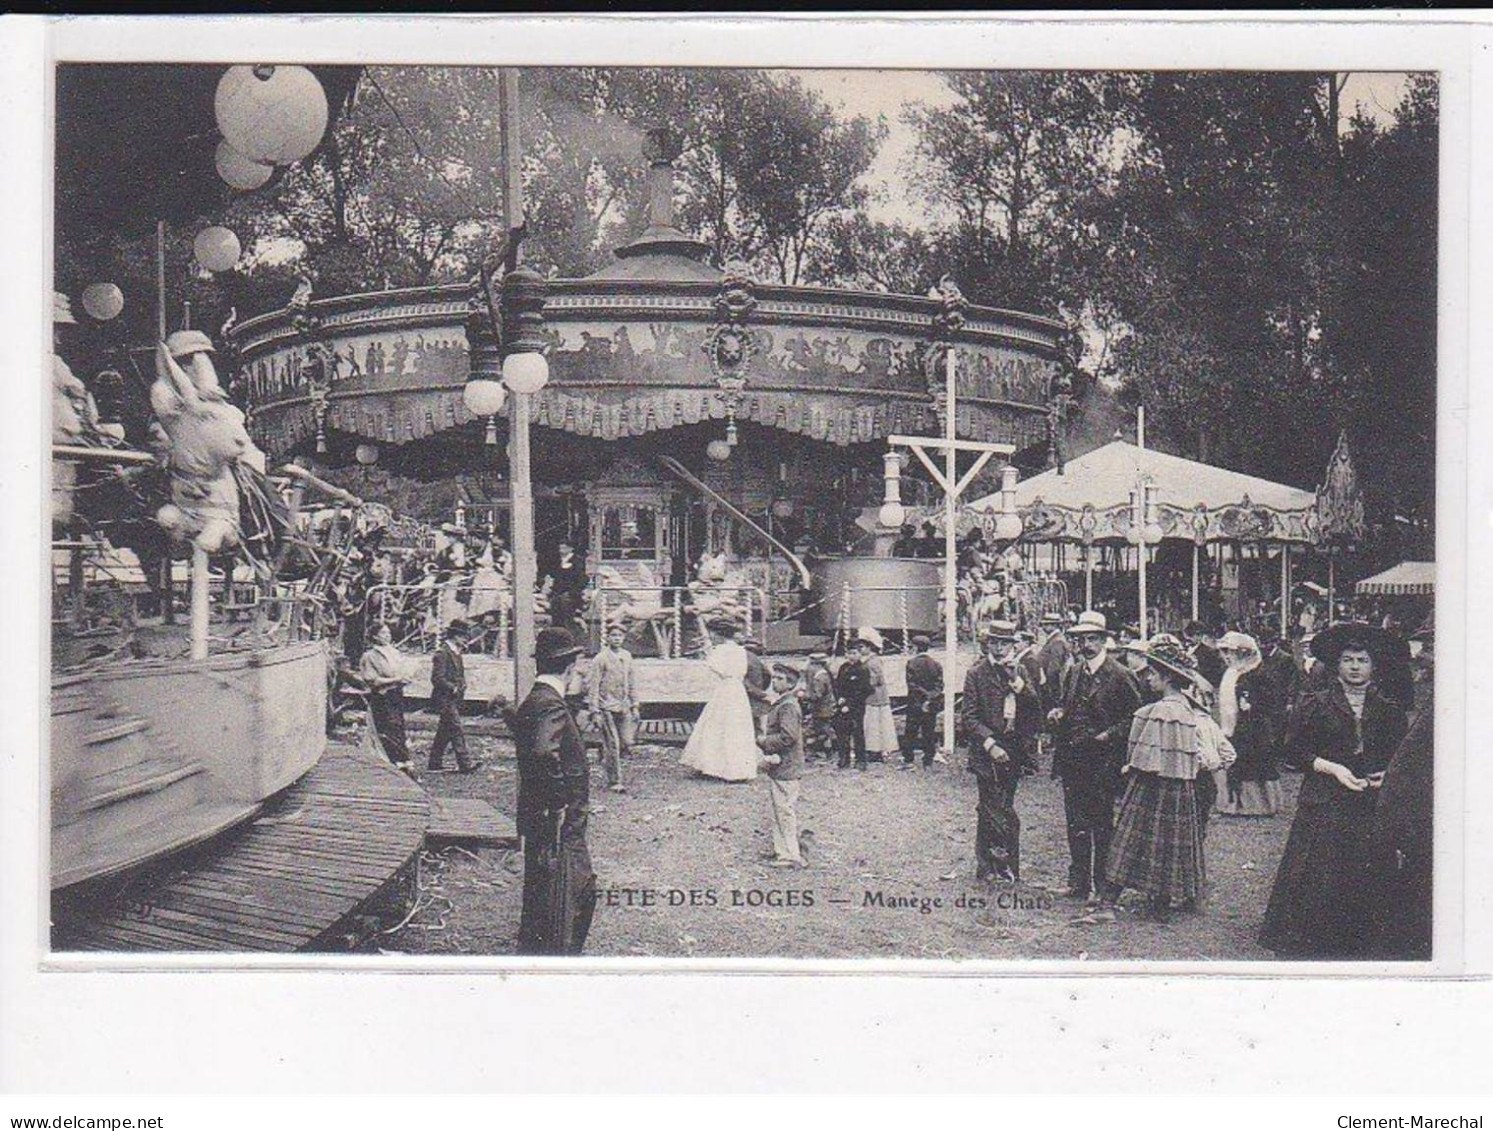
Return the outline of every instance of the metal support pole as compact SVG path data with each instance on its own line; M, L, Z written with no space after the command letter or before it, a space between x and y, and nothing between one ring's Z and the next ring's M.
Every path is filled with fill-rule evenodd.
M1195 621L1199 619L1199 598L1200 546L1194 541L1192 552L1191 614L1191 618Z
M1093 588L1094 546L1091 542L1084 545L1085 601L1085 611L1093 611Z
M946 360L945 432L945 566L944 587L945 609L945 663L943 706L943 748L952 758L955 742L955 697L957 673L957 647L958 625L956 523L957 516L956 471L956 352L952 342L948 345Z
M194 544L192 550L190 639L190 656L192 660L202 660L208 657L209 596L209 565L207 551Z
M1328 594L1326 623L1330 625L1335 622L1335 556L1329 548L1328 559Z
M1290 611L1289 588L1289 543L1281 542L1281 550L1280 633L1283 638L1289 638L1289 615Z
M1139 611L1139 629L1141 640L1149 640L1148 623L1147 562L1147 545L1143 537L1137 545Z
M87 605L84 551L81 546L74 546L69 553L69 590L72 604L71 617L74 628L80 630L86 628L87 618Z

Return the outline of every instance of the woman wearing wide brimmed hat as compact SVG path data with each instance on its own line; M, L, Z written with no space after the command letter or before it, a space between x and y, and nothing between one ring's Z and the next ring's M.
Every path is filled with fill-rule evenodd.
M1285 957L1350 958L1363 954L1373 903L1368 882L1369 835L1379 788L1390 759L1408 729L1403 703L1381 689L1386 678L1393 687L1396 667L1405 646L1392 634L1369 624L1337 624L1316 635L1311 649L1330 675L1331 683L1304 696L1294 712L1287 741L1287 754L1305 770L1296 816L1275 878L1260 937L1261 944Z
M1281 711L1274 685L1265 670L1261 650L1253 637L1237 632L1228 632L1218 639L1217 648L1225 664L1213 706L1214 717L1236 751L1237 759L1229 769L1215 774L1218 793L1217 812L1233 816L1273 816L1280 810L1281 794L1276 759L1280 739Z
M1228 765L1234 752L1209 716L1184 692L1206 686L1191 655L1173 641L1154 641L1131 647L1145 658L1147 679L1160 698L1135 712L1127 746L1126 786L1110 849L1099 911L1080 921L1101 922L1112 920L1119 895L1127 888L1144 892L1151 917L1164 920L1174 905L1194 905L1200 896L1205 874L1195 781L1198 776Z

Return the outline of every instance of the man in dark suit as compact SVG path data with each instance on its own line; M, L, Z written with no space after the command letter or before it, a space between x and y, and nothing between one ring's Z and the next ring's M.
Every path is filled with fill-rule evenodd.
M552 581L551 600L551 612L556 624L564 624L574 620L584 606L585 594L589 581L584 560L569 539L564 539L558 545L557 557L549 572Z
M466 689L462 649L471 631L467 621L455 620L447 628L443 641L434 654L431 667L431 704L438 712L439 720L429 755L428 771L441 773L444 769L444 756L448 747L455 752L458 772L469 773L479 767L469 754L461 715Z
M907 689L906 729L903 759L904 767L913 767L918 750L922 750L922 764L926 768L932 765L940 746L935 727L944 692L942 665L929 654L930 640L926 635L916 635L911 639L916 654L906 663L905 674Z
M588 770L585 749L573 714L566 700L567 678L582 650L565 629L547 628L539 632L535 648L537 679L515 715L513 727L518 769L517 830L524 843L524 880L518 954L577 955L582 952L597 900L596 882L585 838L589 798Z
M1096 883L1103 882L1131 719L1141 703L1134 677L1106 653L1107 621L1101 613L1085 611L1067 633L1078 655L1065 674L1058 706L1048 713L1055 735L1053 774L1062 780L1070 857L1068 896L1097 903Z
M1005 621L989 622L982 636L982 659L972 666L966 678L960 711L969 748L968 769L976 775L979 794L976 829L976 879L1015 883L1019 878L1020 855L1019 850L1020 821L1014 807L1014 797L1025 761L1016 724L1025 699L1028 711L1036 708L1037 692L1017 668L1014 652L1017 641L1015 626Z
M872 653L872 645L867 640L858 640L853 643L849 654L835 676L835 690L837 698L837 743L839 756L837 766L841 769L849 768L852 751L859 770L867 769L867 750L864 718L866 705L871 695L871 674L866 661Z

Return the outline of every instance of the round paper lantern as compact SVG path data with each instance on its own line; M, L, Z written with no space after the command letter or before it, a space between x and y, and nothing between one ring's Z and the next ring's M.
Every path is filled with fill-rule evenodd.
M91 317L99 321L108 321L118 316L123 310L124 300L121 290L113 283L94 283L85 288L81 298L83 308Z
M329 110L325 92L316 77L303 66L233 66L219 80L214 103L217 124L224 138L241 156L263 164L289 164L308 156L319 144L327 126Z
M218 144L215 155L215 166L220 177L233 188L244 191L256 189L265 184L273 173L273 166L251 160L243 155L225 140Z
M200 231L194 239L193 248L195 258L202 267L214 273L226 271L235 266L241 255L241 247L237 236L229 229L217 225Z
M725 462L731 455L731 446L723 439L712 440L707 446L706 453L711 460L718 462Z
M772 512L775 517L782 519L792 518L794 511L794 505L792 499L780 499L775 501L772 507Z
M1020 517L1013 513L1007 513L999 516L996 521L994 532L998 540L1007 541L1013 541L1019 538L1023 531L1023 523Z
M357 463L366 467L375 464L379 457L379 450L376 445L369 443L358 444L355 450L355 458Z
M479 417L492 416L502 409L506 399L506 394L503 384L497 381L481 379L474 379L466 382L463 394L464 404L472 414Z
M504 359L502 369L504 381L512 392L533 395L542 390L548 381L548 364L543 354L535 352L519 352L511 354Z
M882 505L878 512L878 521L884 528L900 528L906 520L906 508L899 502L887 502Z

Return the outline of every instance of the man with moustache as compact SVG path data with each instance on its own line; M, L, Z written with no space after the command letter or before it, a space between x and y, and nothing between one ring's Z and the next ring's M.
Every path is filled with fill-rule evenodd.
M1066 824L1071 858L1067 896L1097 903L1097 883L1103 883L1130 723L1141 701L1134 677L1106 652L1107 622L1103 615L1089 610L1067 632L1077 655L1064 677L1058 704L1047 716L1055 734L1054 775L1062 781Z
M1020 821L1013 804L1025 759L1017 724L1023 698L1035 708L1036 690L1018 669L1014 651L1018 638L1013 623L993 620L981 635L983 658L971 668L965 680L961 710L964 731L969 745L968 769L976 775L979 796L976 826L976 879L1015 884L1019 880L1020 858L1019 845Z

